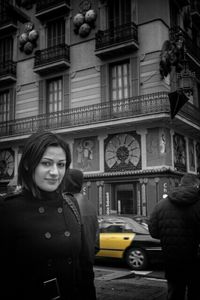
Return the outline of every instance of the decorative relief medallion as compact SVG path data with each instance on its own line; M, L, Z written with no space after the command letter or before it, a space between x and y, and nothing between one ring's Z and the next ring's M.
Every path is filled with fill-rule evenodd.
M11 178L13 176L14 172L14 154L12 150L10 149L5 149L0 151L0 178Z
M106 169L109 170L131 170L137 168L138 170L141 156L141 154L140 145L138 141L133 135L129 134L118 134L116 135L115 135L109 139L106 145L105 152L105 157Z

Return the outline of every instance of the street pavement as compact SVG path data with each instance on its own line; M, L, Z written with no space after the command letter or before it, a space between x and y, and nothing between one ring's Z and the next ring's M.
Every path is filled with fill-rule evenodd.
M143 272L139 272L120 270L116 270L99 267L95 265L95 282L98 300L166 300L167 286L166 280L163 278L163 274L149 271Z

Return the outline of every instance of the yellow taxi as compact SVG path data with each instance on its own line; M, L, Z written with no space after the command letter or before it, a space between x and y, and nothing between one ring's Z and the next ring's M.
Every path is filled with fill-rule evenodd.
M121 216L115 215L104 215L98 217L100 234L100 249L96 256L97 259L104 258L123 259L130 268L134 270L143 270L147 269L151 262L162 261L162 252L161 248L160 241L151 237L149 233L148 229L143 226L136 221L128 217Z

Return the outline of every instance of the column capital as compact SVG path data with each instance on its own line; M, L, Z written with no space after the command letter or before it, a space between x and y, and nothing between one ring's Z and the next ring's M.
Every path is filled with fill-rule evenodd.
M145 127L144 129L140 129L136 130L136 133L140 135L145 135L149 132L148 131Z
M99 136L98 134L98 139L99 141L104 140L108 137L108 134L100 134Z

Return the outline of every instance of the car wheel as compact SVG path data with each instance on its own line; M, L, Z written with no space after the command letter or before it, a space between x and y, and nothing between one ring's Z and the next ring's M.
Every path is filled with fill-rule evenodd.
M137 248L131 248L130 250L129 248L125 254L125 260L127 264L131 269L136 270L143 270L147 268L148 262L147 256L145 251L143 249Z

